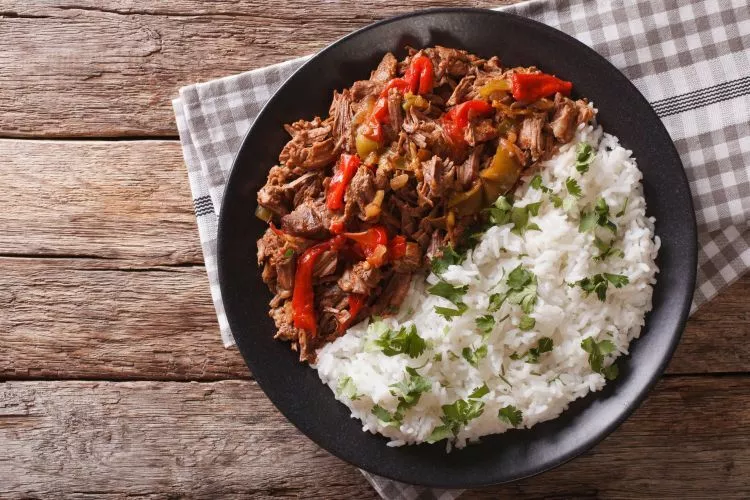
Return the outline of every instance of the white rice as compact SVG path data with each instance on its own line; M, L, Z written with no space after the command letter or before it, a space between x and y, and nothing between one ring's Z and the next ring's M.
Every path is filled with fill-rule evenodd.
M435 274L414 280L408 296L396 316L382 321L396 332L401 326L414 324L427 345L423 354L413 359L404 354L388 356L371 345L378 332L365 321L349 329L347 334L319 350L316 368L322 381L330 386L338 398L363 424L363 430L388 436L391 446L421 443L442 423L443 407L468 396L485 383L491 391L482 397L483 413L460 428L452 443L459 447L484 435L504 432L513 426L497 416L500 409L510 405L522 411L522 421L517 427L528 427L559 416L571 401L603 388L606 379L590 367L589 355L580 345L587 336L599 341L610 339L617 351L607 356L604 365L609 366L618 355L627 354L630 341L639 336L646 312L650 310L659 241L653 234L653 218L646 218L640 173L631 152L621 147L617 138L602 132L601 127L586 126L579 129L574 140L543 165L540 172L544 185L563 198L567 195L565 182L570 176L578 181L583 195L568 211L553 206L547 193L531 188L527 177L515 193L515 207L543 201L538 216L530 218L542 231L527 231L521 236L511 232L513 224L491 227L461 265L451 265L441 278L452 284L470 286L463 299L469 310L449 322L434 311L434 306L455 307L448 300L428 293L426 289L440 279ZM522 308L507 301L493 315L498 321L492 333L484 339L475 324L475 319L486 314L490 294L505 291L507 275L520 264L538 277L537 301L531 315L537 323L529 332L518 329ZM375 404L393 413L399 401L391 386L406 378L405 367L412 367L431 382L431 390L422 394L417 404L406 411L400 424L385 424L372 413ZM590 210L600 196L606 200L617 229L615 244L625 256L613 255L600 262L594 259L600 252L594 245L594 234L607 238L606 227L583 233L579 231L580 212ZM626 275L630 283L621 288L608 287L605 302L568 284L602 272ZM575 168L577 144L583 141L593 146L596 156L588 172L581 174ZM553 351L540 355L538 364L522 359L511 359L511 355L527 353L544 336L553 339ZM462 349L484 345L488 344L487 355L474 367L461 356ZM355 391L339 391L341 382L348 380ZM352 392L357 394L356 400L348 399ZM615 216L626 205L623 216Z

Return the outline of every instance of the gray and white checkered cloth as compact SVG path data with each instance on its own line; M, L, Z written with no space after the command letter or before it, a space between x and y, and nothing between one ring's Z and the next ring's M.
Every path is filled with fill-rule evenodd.
M750 47L750 9L746 0L652 1L535 0L498 9L528 17L557 28L586 43L620 69L647 98L662 119L676 145L688 175L698 223L700 252L693 311L741 276L750 266ZM184 87L173 104L190 182L209 281L224 344L230 347L234 342L223 308L217 276L216 245L218 217L233 158L252 122L270 96L308 57L205 83ZM462 491L432 490L399 483L364 473L383 499L412 499L423 498L455 499Z

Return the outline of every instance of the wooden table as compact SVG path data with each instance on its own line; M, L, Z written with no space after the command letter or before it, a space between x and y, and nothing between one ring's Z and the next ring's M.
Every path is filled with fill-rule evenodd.
M0 378L0 498L242 497L375 498L375 494L357 470L321 450L289 424L264 397L236 351L222 348L207 284L186 175L170 103L180 86L255 68L316 51L342 35L381 18L420 7L455 5L493 5L499 2L378 0L330 1L291 0L283 2L246 1L136 0L0 0L0 185ZM748 497L750 493L750 277L739 281L693 317L668 371L641 409L608 439L580 458L547 474L502 487L468 493L465 498L600 497Z

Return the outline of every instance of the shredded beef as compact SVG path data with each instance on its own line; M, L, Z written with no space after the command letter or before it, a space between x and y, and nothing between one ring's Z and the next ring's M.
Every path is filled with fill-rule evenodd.
M371 266L367 261L359 261L350 268L346 269L338 282L339 287L346 292L358 294L368 295L372 289L376 287L380 279L380 270Z

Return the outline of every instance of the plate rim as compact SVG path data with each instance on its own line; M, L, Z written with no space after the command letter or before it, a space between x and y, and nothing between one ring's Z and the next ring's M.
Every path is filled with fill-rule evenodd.
M278 407L253 371L253 378L266 396L283 416L308 439L324 450L341 460L371 474L414 485L435 488L477 488L509 483L532 477L556 468L592 449L611 434L641 406L653 388L661 379L682 337L690 311L696 283L698 255L697 223L692 196L688 194L687 199L690 214L690 228L693 236L690 240L688 281L691 286L681 301L676 333L672 337L651 379L643 385L635 396L618 415L594 437L583 440L572 449L555 460L530 468L531 472L500 481L493 479L468 483L459 481L432 482L412 479L402 475L371 471L344 455L327 447L316 437L310 435L288 416L287 412ZM239 158L256 126L263 118L288 83L309 66L313 66L330 51L352 38L384 25L416 17L438 14L484 14L508 19L545 32L554 38L563 39L602 61L612 69L614 77L624 85L632 87L638 97L657 121L661 130L669 139L669 151L681 168L678 181L691 194L686 170L674 142L664 124L646 98L624 74L606 58L576 38L558 29L538 21L509 12L485 8L459 7L437 7L417 10L383 19L362 27L339 38L314 54L281 83L265 103L243 137L240 147L234 155L230 172L223 190L223 200L242 166L238 164ZM229 296L225 289L226 275L230 272L222 263L227 251L226 244L227 224L224 210L218 214L217 246L217 263L219 283L222 297ZM227 320L234 333L230 309L225 301L224 307ZM235 343L249 369L251 364L240 347L240 343L235 336ZM590 393L578 400L592 397Z

